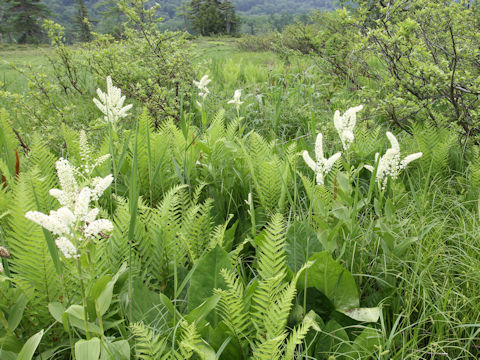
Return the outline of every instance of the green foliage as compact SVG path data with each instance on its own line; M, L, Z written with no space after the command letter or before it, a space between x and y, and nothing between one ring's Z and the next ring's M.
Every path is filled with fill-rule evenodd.
M202 35L225 34L231 35L237 32L239 20L235 13L235 9L230 1L210 0L193 0L188 3L188 16L193 31Z
M274 48L287 57L281 58L272 53L245 53L233 48L229 40L195 40L205 60L193 59L197 79L206 73L213 79L201 108L196 105L196 91L187 78L181 81L184 96L166 91L161 95L177 107L178 119L147 109L129 94L125 102L135 104L129 116L113 126L95 120L103 116L91 102L96 86L104 90L104 79L91 73L85 65L88 47L77 49L65 46L61 27L50 23L46 26L57 49L58 68L34 84L51 82L43 94L35 84L28 92L16 94L10 84L2 88L8 110L0 112L0 170L5 179L0 187L0 252L3 269L0 277L0 358L14 359L31 336L39 341L31 355L49 359L90 356L102 359L277 359L382 358L398 359L444 353L453 358L477 358L479 283L478 195L480 160L475 137L463 138L456 127L437 126L424 118L406 129L414 134L397 134L403 156L420 151L424 154L384 187L375 179L375 153L384 154L389 145L385 139L384 114L368 107L358 117L352 146L344 151L331 119L335 110L358 104L368 82L360 75L362 90L353 92L351 81L331 72L337 62L356 76L363 65L357 60L361 55L346 37L356 28L350 13L340 12L326 16L324 29L318 23L304 26L308 42L284 32ZM69 158L81 188L93 178L112 174L116 180L93 206L99 209L100 217L112 221L114 230L80 243L80 259L66 258L55 244L56 236L25 218L26 210L55 211L61 206L48 192L59 187L54 164L59 157ZM122 87L138 78L147 83L147 61L137 68L108 52L110 45L137 49L129 40L94 42L110 60L114 83ZM325 154L343 153L322 184L317 184L315 174L302 160L303 149L313 154L313 138L322 131ZM123 3L132 25L154 39L150 20L156 16L142 1ZM339 45L348 47L342 59L319 60L319 53L298 55L312 38L329 57ZM80 176L88 155L110 157L89 175ZM236 89L242 89L240 107L227 103ZM92 146L79 141L78 128L84 128ZM77 102L78 108L70 113L62 105ZM134 54L118 49L119 53L133 62ZM165 47L166 69L173 60ZM34 123L32 110L43 121ZM71 80L65 64L72 64ZM37 336L40 329L46 329L40 341ZM144 13L145 23L136 22ZM373 174L363 166L372 165Z
M41 20L46 18L48 14L46 6L38 0L21 0L17 1L2 1L2 5L5 4L2 12L8 13L7 21L4 29L2 29L2 33L6 33L10 36L15 36L17 42L22 44L29 43L39 43L44 35L41 26Z
M462 36L477 24L476 5L471 6L466 2L450 2L446 4L419 0L411 3L407 12L395 3L379 10L380 17L377 28L371 30L368 37L373 53L377 53L381 66L372 68L373 73L382 80L383 86L380 106L394 122L403 127L419 119L428 119L438 126L457 125L465 135L477 134L476 109L478 101L476 55L469 50L477 47L478 38L474 36ZM381 21L387 16L389 21Z

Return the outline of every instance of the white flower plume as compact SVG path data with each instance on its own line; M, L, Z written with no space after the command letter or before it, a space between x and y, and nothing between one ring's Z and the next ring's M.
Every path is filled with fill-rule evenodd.
M69 239L65 237L59 237L59 238L55 240L56 245L66 258L76 258L79 256L77 250L77 249Z
M209 89L207 87L208 85L211 81L211 79L209 79L208 75L204 75L200 80L201 81L193 81L194 84L200 91L198 95L204 99L205 101L206 96L210 93Z
M121 118L128 116L127 112L131 109L133 105L131 104L124 106L123 105L126 97L121 95L121 89L113 86L111 77L109 75L107 78L107 92L105 93L100 90L102 89L97 89L97 94L99 99L94 98L93 101L95 104L105 116L104 117L105 122L114 124Z
M228 104L235 104L238 113L240 107L243 103L243 101L241 101L241 97L242 91L241 89L236 89L238 90L235 90L233 99L228 101Z
M340 151L333 155L328 159L324 157L323 150L323 137L320 132L317 136L315 146L315 150L316 162L311 158L308 151L304 151L302 155L304 160L309 167L315 172L316 176L316 181L318 185L324 185L324 176L330 171L337 160L341 157Z
M356 114L363 109L363 105L358 105L360 106L350 108L342 115L339 114L341 113L337 110L334 115L334 125L340 137L344 150L347 150L354 141L354 133L353 131L356 124Z
M95 178L92 182L91 187L85 186L79 191L77 183L73 175L73 169L68 160L60 159L57 163L57 173L62 189L51 189L50 194L58 200L62 206L57 211L50 211L49 215L36 211L30 211L25 214L26 218L40 225L57 236L56 242L57 246L66 258L74 258L78 256L77 251L77 247L82 239L103 236L105 232L109 232L113 230L113 225L108 219L96 219L99 213L99 208L90 209L90 202L97 200L110 185L113 180L113 176L109 175L104 178Z
M397 179L401 171L411 162L421 157L422 153L420 152L409 155L402 160L401 159L400 147L397 138L390 132L386 132L386 135L390 142L391 146L379 160L379 153L376 153L375 157L375 164L378 160L378 165L376 178L382 185L383 190L387 183L388 178ZM370 165L364 165L365 168L372 172L374 171L374 167Z

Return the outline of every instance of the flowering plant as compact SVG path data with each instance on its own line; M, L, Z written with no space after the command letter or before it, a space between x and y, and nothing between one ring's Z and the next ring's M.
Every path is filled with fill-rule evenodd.
M391 146L379 160L379 153L375 153L375 164L378 160L378 166L376 176L377 181L382 184L382 188L385 188L389 177L396 179L401 171L411 162L421 157L422 156L422 152L415 153L407 156L402 160L401 159L400 147L397 138L390 132L385 133L391 144ZM374 171L374 167L370 165L365 165L365 168L372 172Z
M360 106L350 108L342 115L339 114L341 113L337 110L334 115L334 124L337 131L340 137L344 150L348 150L348 149L354 140L354 135L353 131L356 124L356 113L363 109L363 105L358 105Z
M228 101L228 104L235 104L237 112L238 114L241 105L243 104L243 101L241 101L241 97L242 91L241 89L236 89L238 90L235 90L233 99Z
M62 207L57 210L50 211L49 215L36 211L28 211L25 216L43 227L58 237L55 242L65 258L75 258L79 257L78 248L88 240L101 236L105 236L105 233L113 230L113 225L108 219L97 219L99 212L99 208L90 208L90 202L98 200L105 190L109 187L113 180L113 176L111 174L103 178L98 177L93 179L90 186L85 186L80 189L74 175L74 169L68 160L62 158L56 162L57 175L60 183L61 189L50 189L50 195L56 198Z
M107 81L107 93L103 93L98 87L97 92L99 99L94 98L93 101L95 104L105 116L104 117L105 122L115 124L118 120L127 116L129 111L133 105L131 104L124 106L123 105L126 97L121 95L121 89L113 86L112 80L110 76L108 76L106 82Z
M320 132L317 136L315 146L315 152L316 162L312 159L307 151L303 151L303 158L307 165L315 172L316 176L316 181L318 185L324 185L324 177L332 168L335 163L341 156L341 152L337 152L328 159L324 157L323 148L323 137Z

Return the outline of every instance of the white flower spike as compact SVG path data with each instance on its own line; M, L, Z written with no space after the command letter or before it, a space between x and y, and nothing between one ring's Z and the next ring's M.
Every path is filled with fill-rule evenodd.
M92 180L91 187L85 186L79 192L77 182L73 175L73 168L67 160L61 159L57 163L57 174L59 178L62 189L51 189L50 194L58 200L63 206L47 215L37 211L30 211L25 214L26 218L38 224L51 232L58 237L56 240L56 245L63 254L65 258L76 258L79 256L77 247L82 240L105 235L105 232L109 232L113 230L113 225L108 219L96 219L99 213L99 208L90 209L90 203L99 199L103 192L109 187L113 180L113 176L109 175L104 178L96 178Z
M239 111L240 107L243 103L241 100L241 98L242 90L240 89L235 90L235 91L233 99L228 101L228 104L235 104L237 112Z
M339 114L341 113L337 110L334 115L334 124L337 131L340 137L344 150L347 150L354 141L354 133L353 131L356 124L356 114L363 109L363 105L358 105L360 106L350 108L342 115Z
M112 80L109 75L107 78L107 92L105 93L98 89L97 90L97 94L99 99L94 98L93 101L95 104L105 116L104 117L105 122L114 124L120 119L128 116L127 112L131 109L133 105L132 104L122 107L126 97L121 95L121 89L113 86Z
M207 85L211 82L211 79L209 79L208 75L204 75L200 80L201 81L193 81L195 86L200 90L200 91L198 95L203 98L204 101L206 97L209 93L210 93L208 87L207 89Z
M317 136L315 146L315 150L316 162L312 159L307 151L303 151L303 158L307 165L315 172L316 176L316 181L318 185L324 185L324 177L332 168L335 163L341 156L341 152L338 152L329 158L324 158L323 149L323 137L320 132Z
M387 132L386 135L390 142L391 146L379 160L379 153L376 153L375 158L375 164L378 160L378 165L376 177L377 181L382 184L382 189L385 189L389 177L396 180L402 170L411 162L421 157L422 153L420 152L409 155L402 160L401 159L400 147L397 139L391 132ZM372 172L374 171L374 167L370 165L363 166L368 170Z

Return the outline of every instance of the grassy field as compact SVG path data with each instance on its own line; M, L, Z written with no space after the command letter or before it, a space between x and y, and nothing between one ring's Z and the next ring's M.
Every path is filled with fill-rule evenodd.
M13 65L21 68L25 68L29 65L36 69L41 69L48 66L47 54L51 53L51 49L47 47L8 47L4 48L0 48L0 81L2 85L1 89L4 90L21 93L27 89L27 80L11 67Z

